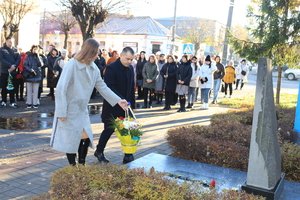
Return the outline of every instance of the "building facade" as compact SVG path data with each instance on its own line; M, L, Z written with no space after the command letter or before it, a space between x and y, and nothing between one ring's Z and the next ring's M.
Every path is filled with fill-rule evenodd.
M170 40L172 36L170 30L165 27L150 17L137 17L125 15L113 15L108 17L105 21L96 28L94 37L100 44L101 49L110 49L121 51L124 47L129 46L133 48L135 52L145 51L148 55L159 51L166 54L169 54L173 44L175 47L175 53L180 55L181 51L182 42L177 35L176 39L174 43ZM49 22L40 22L45 24L41 28L41 38L43 37L44 44L42 44L45 48L51 44L54 44L60 50L63 46L64 36L63 32L59 30L57 23L48 21ZM82 38L80 30L77 25L70 32L68 41L67 50L72 54L79 50L82 44Z

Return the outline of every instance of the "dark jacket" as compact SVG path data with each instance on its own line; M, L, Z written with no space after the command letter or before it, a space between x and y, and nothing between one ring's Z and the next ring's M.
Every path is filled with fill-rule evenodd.
M106 61L102 56L98 56L98 57L94 62L97 66L100 71L102 79L104 77L104 73L103 73L106 66Z
M43 64L42 65L42 60L39 55L35 54L29 53L25 61L24 66L24 70L23 75L24 73L25 82L40 82L42 78L42 75L41 68Z
M17 68L20 62L20 56L16 49L7 47L5 44L4 46L0 48L0 59L1 73L6 74L8 74L8 70L13 64Z
M145 63L147 62L145 58L143 61L139 60L138 61L136 67L136 72L137 80L143 80L143 77L142 73Z
M164 79L164 90L168 92L172 92L175 93L177 82L176 78L177 74L177 65L174 61L173 63L166 63L162 68L160 72L160 74L164 77L164 75L168 75L168 77Z
M54 64L56 60L59 57L54 57L51 55L47 57L48 63L47 68L48 66L47 77L47 87L51 88L55 88L57 83L57 79L55 77L53 72L54 68Z
M214 79L223 79L223 78L225 74L225 70L223 64L219 63L216 64L217 69L218 70L214 72Z
M184 84L183 85L189 86L190 81L192 76L192 70L190 62L183 63L183 61L179 66L177 72L177 82L178 84L178 80L184 81Z
M126 100L131 103L131 107L134 108L135 103L134 92L134 71L132 66L127 67L123 66L119 58L117 60L109 65L106 69L105 75L104 76L104 80L108 87L114 92L121 98ZM107 123L111 122L113 118L115 118L121 116L125 117L125 113L119 105L112 107L108 102L104 100L103 104L103 108L101 118L102 116L102 122Z

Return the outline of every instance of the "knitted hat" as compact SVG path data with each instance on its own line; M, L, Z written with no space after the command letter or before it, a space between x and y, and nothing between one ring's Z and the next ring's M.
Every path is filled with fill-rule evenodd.
M210 55L207 55L205 59L205 61L207 61L211 62L211 58Z

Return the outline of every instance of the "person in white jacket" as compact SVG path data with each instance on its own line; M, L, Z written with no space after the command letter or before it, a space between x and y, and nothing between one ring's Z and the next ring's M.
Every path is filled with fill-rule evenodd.
M239 85L240 82L241 84L240 89L241 91L244 85L248 80L247 78L249 73L249 68L247 64L245 59L244 58L241 62L241 63L236 69L236 75L237 79L236 82L236 86L235 90L237 90Z
M217 67L213 64L212 64L210 56L208 55L205 59L205 64L202 65L200 69L200 75L201 89L201 101L203 102L202 109L208 109L209 107L208 103L209 97L209 93L211 89L213 86L213 74L217 69Z
M198 60L196 56L193 56L191 60L192 75L191 80L189 85L188 94L188 104L187 108L193 108L193 105L196 99L196 90L199 86L199 82L200 66L198 64Z

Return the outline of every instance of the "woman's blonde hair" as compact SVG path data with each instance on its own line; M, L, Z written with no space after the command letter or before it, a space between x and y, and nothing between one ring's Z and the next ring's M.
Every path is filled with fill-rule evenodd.
M85 64L89 64L94 61L96 55L98 55L99 49L99 43L94 39L90 38L90 39L85 40L80 51L76 54L74 58L80 62Z

